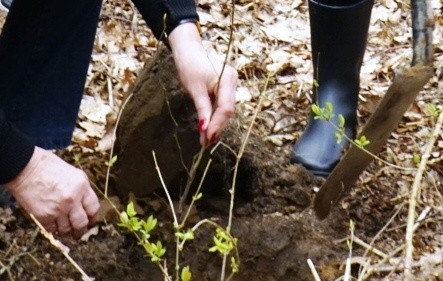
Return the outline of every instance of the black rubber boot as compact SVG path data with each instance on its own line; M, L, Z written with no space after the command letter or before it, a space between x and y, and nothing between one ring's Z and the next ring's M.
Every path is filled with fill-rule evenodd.
M13 0L0 0L0 8L1 8L6 11L10 11L9 10L12 4Z
M337 125L337 117L340 113L345 119L345 132L349 137L354 138L356 133L357 118L356 114L359 90L359 79L361 64L365 50L371 12L374 0L324 0L316 1L310 0L309 5L312 53L314 70L314 78L319 87L314 87L314 102L323 108L328 101L332 104L335 116L331 121ZM309 123L305 131L294 145L290 163L297 163L301 164L315 175L326 177L332 170L340 159L343 150L350 144L344 139L338 144L335 135L336 130L329 122L321 120L315 120L312 112Z

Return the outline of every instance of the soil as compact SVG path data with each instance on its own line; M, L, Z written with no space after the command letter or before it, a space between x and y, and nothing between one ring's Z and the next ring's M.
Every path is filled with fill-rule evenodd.
M310 205L317 189L321 184L323 179L313 177L300 166L288 164L289 146L278 147L270 144L252 132L240 163L237 181L232 235L238 239L238 250L240 257L240 271L232 280L312 280L313 276L306 261L309 257L316 266L322 280L333 280L343 274L342 265L348 254L346 243L336 241L349 236L349 219L355 219L360 239L372 237L391 216L396 204L395 200L385 200L396 195L389 189L373 188L371 198L385 198L373 206L372 200L362 201L366 194L350 195L325 221L318 221ZM163 49L160 56L148 63L134 88L129 91L133 93L133 99L128 102L120 121L116 145L118 160L110 182L111 193L119 195L121 202L127 202L128 194L137 195L137 204L144 215L153 214L160 222L153 236L167 245L167 261L174 260L174 240L171 213L157 176L150 152L155 149L164 179L175 201L183 185L185 172L177 149L175 138L188 141L180 142L184 161L187 165L199 149L198 136L195 127L195 115L189 100L184 95L171 70L172 60ZM61 253L57 250L41 235L36 227L17 209L6 208L0 211L0 258L3 264L3 278L11 280L81 280L80 275ZM98 223L98 234L92 236L86 241L78 241L68 238L58 237L70 250L70 254L83 270L96 280L163 280L161 272L148 259L132 234L124 231L118 227L112 215L107 214L107 220ZM203 196L189 220L189 227L202 219L210 219L220 225L227 224L230 197L229 193L236 159L228 147L235 151L239 151L242 139L246 133L244 120L239 116L223 134L220 139L227 146L219 146L213 155L205 154L204 161L211 156L213 163L203 186ZM197 230L195 239L186 245L182 254L181 264L190 266L194 280L218 280L220 275L221 257L209 251L215 231L213 227L202 227ZM83 154L79 163L99 187L103 189L106 155ZM76 152L75 148L59 152L66 160L71 162ZM295 118L306 119L306 112L295 110ZM171 111L180 115L174 115L178 128L171 120ZM197 174L201 176L201 168Z

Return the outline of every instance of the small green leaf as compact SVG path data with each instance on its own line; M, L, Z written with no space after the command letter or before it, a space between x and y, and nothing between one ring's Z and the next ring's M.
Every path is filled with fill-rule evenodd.
M109 162L107 160L105 163L106 166L111 167L116 163L117 159L117 155L114 155Z
M319 106L316 104L312 104L311 107L312 112L317 116L318 116L320 119L322 115L323 115L321 110Z
M344 128L345 124L345 119L342 114L339 114L338 117L338 127L340 128Z
M78 154L74 155L74 159L75 163L79 163L80 161L80 156L81 155Z
M341 130L336 130L335 132L335 136L337 140L337 144L340 144L342 142L344 135L343 131Z
M129 221L129 218L126 212L121 212L120 215L120 221L122 222L123 226L125 226L126 227Z
M319 84L317 80L315 78L313 81L313 86L316 88L320 87L319 86Z
M199 193L197 194L192 198L196 201L202 198L203 194L201 193Z
M352 220L351 219L349 224L350 226L350 232L352 232L352 234L355 230L355 222Z
M328 114L333 113L333 104L330 102L326 102L325 106L325 110Z
M421 161L421 156L418 154L414 154L413 157L413 161L417 166Z
M231 257L231 264L230 262L231 268L233 273L238 273L239 271L239 265L237 261L234 257Z
M127 206L127 208L126 213L127 213L129 217L133 217L137 215L136 214L135 208L133 202L130 202Z
M141 221L136 217L133 217L129 219L129 224L132 230L137 231L141 229L142 227Z
M143 227L145 231L149 233L151 231L156 227L157 223L157 219L155 218L151 215L143 224Z
M182 268L181 276L181 280L184 281L190 281L192 277L192 275L190 271L189 266L187 266Z
M194 238L194 231L193 233L192 229L188 229L184 235L184 240L193 240Z
M433 117L438 117L439 114L441 110L438 109L435 103L430 103L429 105L428 103L428 109L427 107L429 114Z
M358 147L363 148L369 144L370 144L370 141L366 138L367 137L363 135L363 136L360 137L360 139L356 139L355 142Z

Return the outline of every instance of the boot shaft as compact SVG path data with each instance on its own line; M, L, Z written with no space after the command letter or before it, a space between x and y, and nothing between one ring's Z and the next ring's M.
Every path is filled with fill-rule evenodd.
M311 36L311 43L314 72L314 76L319 84L327 83L329 79L342 79L358 86L359 80L359 74L365 50L373 0L310 0L309 5Z

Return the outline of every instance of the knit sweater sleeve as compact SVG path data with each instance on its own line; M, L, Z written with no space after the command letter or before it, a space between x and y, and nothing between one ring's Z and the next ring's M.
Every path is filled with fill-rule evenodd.
M10 181L18 175L22 171L29 161L34 151L34 145L21 133L9 122L5 118L3 111L0 110L0 185Z
M133 2L142 15L147 24L150 28L157 39L165 39L162 35L164 31L168 34L176 27L179 25L182 20L193 20L198 21L199 18L196 9L196 4L194 0L133 0ZM163 19L166 14L166 20Z

